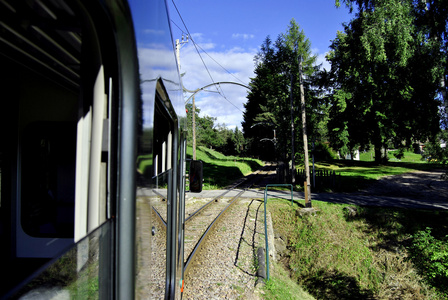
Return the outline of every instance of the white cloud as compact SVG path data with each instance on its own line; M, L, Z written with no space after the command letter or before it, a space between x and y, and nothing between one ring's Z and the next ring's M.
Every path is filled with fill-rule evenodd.
M318 48L314 48L310 50L313 54L317 56L316 60L316 64L318 65L322 64L322 68L328 71L330 71L331 67L330 63L326 60L325 56L326 56L328 52L321 54Z
M232 33L232 38L235 39L242 39L246 40L255 38L255 35L251 34L234 33L233 35Z
M213 82L236 82L242 84L249 85L250 78L254 77L254 66L253 59L255 55L255 51L245 51L241 48L219 51L215 49L209 50L205 49L209 55L202 52L201 56L207 67L206 69L194 46L191 42L181 49L180 54L181 73L185 73L183 79L183 83L186 88L190 90L194 90L200 88ZM243 119L244 104L247 100L246 98L248 90L246 88L236 85L223 84L218 87L215 85L208 88L204 91L199 92L195 97L196 105L201 111L201 115L207 115L217 118L217 123L223 124L224 123L230 128L235 128L237 125L241 130L241 123ZM187 92L186 97L191 96Z
M328 71L330 71L331 67L330 63L327 61L325 57L327 53L323 53L325 54L320 54L317 56L317 60L316 63L318 64L322 64L322 68Z
M148 29L146 29L142 31L146 34L152 34L161 36L166 34L166 31L162 30Z
M208 69L208 72L191 41L180 50L180 55L181 73L185 73L183 79L183 83L186 88L190 90L194 90L205 86L213 82L235 82L247 85L254 76L254 57L258 49L246 50L239 47L225 50L221 50L210 41L204 41L201 34L197 36L202 38L195 41L208 42L204 44L199 44L208 54L201 52L201 55ZM227 127L232 129L237 126L241 130L241 123L243 119L244 104L247 100L248 89L237 85L230 85L224 84L218 87L214 86L209 87L205 90L198 93L195 97L196 105L201 111L201 115L206 115L217 118L217 123L221 124L225 123ZM330 70L330 64L325 58L326 53L319 53L319 49L312 49L312 53L317 54L317 64L322 64L323 68ZM192 94L186 93L186 99ZM223 67L231 73L226 72ZM206 50L205 45L209 45ZM217 65L216 60L221 66Z

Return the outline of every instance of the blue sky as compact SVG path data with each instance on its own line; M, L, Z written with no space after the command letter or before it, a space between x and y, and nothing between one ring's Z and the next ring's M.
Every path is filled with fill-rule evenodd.
M329 45L336 35L337 30L343 30L342 23L347 22L355 16L349 14L348 9L344 7L336 8L333 0L278 0L274 1L262 0L174 0L175 7L172 0L167 0L171 20L173 39L181 39L188 31L197 45L206 51L206 54L200 49L202 60L191 41L183 45L180 51L181 72L185 74L183 81L186 88L192 90L206 85L212 82L231 81L248 84L253 76L254 65L253 58L268 35L274 41L281 34L286 32L291 19L294 18L310 41L313 53L318 56L318 61L328 68L329 64L325 62L325 53L329 51ZM217 118L218 123L223 124L232 129L237 126L241 129L242 113L244 109L243 105L246 101L247 90L239 86L227 85L221 85L219 89L209 87L208 92L197 93L196 104L202 113Z

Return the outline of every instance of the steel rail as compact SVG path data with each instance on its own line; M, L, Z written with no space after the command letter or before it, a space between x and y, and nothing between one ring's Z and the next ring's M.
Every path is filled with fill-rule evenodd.
M155 208L153 205L152 208L154 212L158 217L158 218L160 221L165 227L165 228L167 227L167 223L166 222L160 214Z
M201 250L204 244L203 242L208 238L209 234L223 215L236 201L246 190L242 190L242 191L232 198L230 203L225 207L208 227L204 233L201 237L191 253L190 254L187 260L184 265L184 277L187 275L191 268L192 262L195 258L197 253Z
M230 191L236 187L241 185L246 182L249 182L249 186L240 192L235 196L231 200L231 201L219 214L208 227L194 247L192 252L189 255L184 265L184 278L190 272L192 264L196 257L197 253L199 253L205 243L205 240L209 237L209 233L210 233L217 223L225 213L236 201L245 192L257 182L257 180L253 180L253 178L258 176L259 174L266 166L261 169L256 171L253 176L235 185L224 193L217 197L216 197L208 203L203 206L191 215L188 219L195 215L210 204Z
M228 189L223 193L217 196L210 201L205 204L197 210L191 214L188 218L185 219L185 223L191 219L191 218L199 213L204 209L210 205L211 203L215 202L219 199L223 197L232 190L246 182L246 180L236 184ZM257 170L257 171L253 173L257 175L262 170Z

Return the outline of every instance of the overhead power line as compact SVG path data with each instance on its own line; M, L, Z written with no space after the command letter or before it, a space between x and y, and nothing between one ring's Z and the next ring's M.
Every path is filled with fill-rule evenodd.
M172 0L172 2L187 32L190 38L190 39L195 47L196 51L198 54L208 74L210 78L213 83L215 82L211 74L202 57L198 49L198 47L188 29L175 3L174 0Z
M244 82L232 73L229 71L217 61L201 47L198 45L199 48L211 59L219 66L225 71L229 74L235 78L235 79L243 84L245 84Z
M183 35L188 33L184 32L184 31L181 27L180 29L180 25L179 27L171 18L171 22L182 32L182 36Z
M231 73L226 69L206 52L206 51L195 42L187 27L185 22L184 22L183 18L174 1L175 0L172 0L172 2L188 35L194 46L196 51L200 58L210 78L218 93L228 102L237 109L242 112L242 110L240 109L225 96L221 86L215 82L202 56L199 50L199 48L224 70L235 78L239 81L244 84L244 82L242 81L233 74ZM172 21L174 25L178 27L183 34L184 32L176 23L171 20Z

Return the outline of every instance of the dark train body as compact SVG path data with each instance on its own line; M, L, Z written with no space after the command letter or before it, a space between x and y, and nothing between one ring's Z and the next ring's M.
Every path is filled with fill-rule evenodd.
M183 239L185 176L185 128L186 120L181 81L174 52L166 1L82 0L1 0L0 5L0 120L1 124L0 161L1 172L0 225L1 252L0 262L3 281L0 286L0 298L18 298L28 296L111 299L154 298L180 298L183 281ZM152 209L154 205L164 212L165 225L160 225Z

